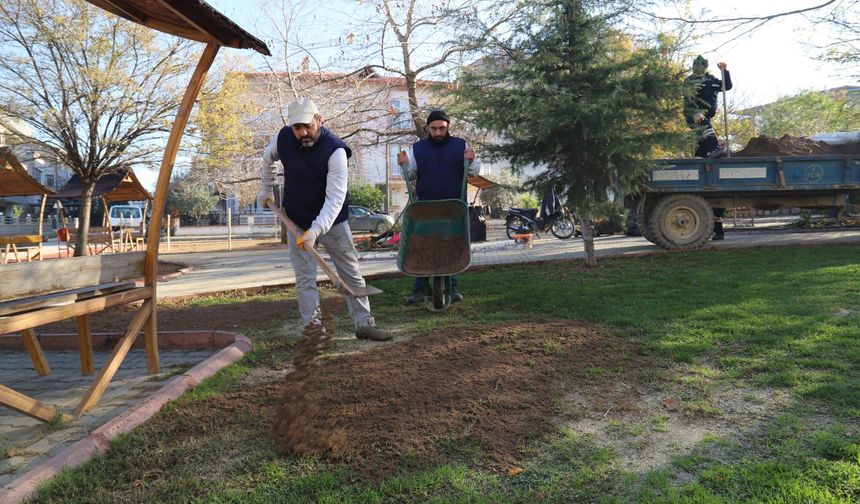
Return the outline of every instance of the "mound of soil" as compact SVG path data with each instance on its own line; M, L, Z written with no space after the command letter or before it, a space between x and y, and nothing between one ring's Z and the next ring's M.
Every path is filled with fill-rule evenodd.
M754 137L750 140L745 148L732 154L735 157L797 156L840 154L860 154L860 142L855 142L837 145L828 144L824 142L812 140L805 138L785 135L779 139L763 136Z

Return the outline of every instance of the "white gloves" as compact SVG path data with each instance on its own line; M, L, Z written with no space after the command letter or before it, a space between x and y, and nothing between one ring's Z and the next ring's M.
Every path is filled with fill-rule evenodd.
M296 239L296 243L299 248L303 250L308 251L313 248L316 242L317 237L317 233L311 229L309 229Z
M260 189L257 198L257 202L260 207L265 208L269 207L274 208L275 204L274 192L274 188L277 178L277 166L272 162L267 162L265 159L261 167L260 182ZM271 203L267 207L267 203Z

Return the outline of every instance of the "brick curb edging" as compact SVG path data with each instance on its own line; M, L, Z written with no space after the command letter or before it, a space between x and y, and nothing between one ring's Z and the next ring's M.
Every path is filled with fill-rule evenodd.
M128 432L145 422L161 409L164 404L177 398L188 389L197 385L203 380L213 375L222 368L240 359L252 346L250 339L240 334L233 333L234 343L220 350L214 355L199 363L186 372L171 379L161 388L120 415L91 432L89 436L73 444L43 463L17 478L0 490L0 502L7 504L16 504L31 496L39 486L66 468L73 468L110 449L110 441L120 434Z

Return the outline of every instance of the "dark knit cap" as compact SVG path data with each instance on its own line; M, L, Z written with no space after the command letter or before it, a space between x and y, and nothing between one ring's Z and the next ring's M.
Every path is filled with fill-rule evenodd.
M448 116L444 111L440 110L434 110L427 116L427 121L428 126L432 122L438 120L442 120L446 122L450 123L450 120Z

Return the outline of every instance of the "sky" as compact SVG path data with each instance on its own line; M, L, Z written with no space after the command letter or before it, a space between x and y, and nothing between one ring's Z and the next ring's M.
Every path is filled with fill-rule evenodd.
M727 63L734 85L728 97L735 106L741 108L773 102L783 96L789 96L804 90L820 90L847 85L860 85L858 81L845 76L845 69L821 63L811 56L814 52L810 44L823 40L822 34L817 37L809 28L809 24L802 16L791 16L770 22L751 33L725 43L736 34L726 36L715 33L711 25L699 25L695 32L696 42L690 49L692 54L700 53L709 60L712 73L718 73L716 63L722 61ZM333 39L348 31L350 12L357 8L357 0L332 0L324 3L302 3L301 18L296 21L296 27L303 32L302 43L312 46L330 47ZM822 4L822 0L726 0L712 1L690 0L689 11L695 14L704 13L704 19L712 19L771 14ZM270 29L265 10L254 0L208 0L209 4L232 19L245 29L265 41L269 38L266 31ZM155 173L141 173L142 183L151 188L155 183ZM665 9L659 12L664 15L678 15L677 10ZM318 50L321 61L326 59L323 50ZM223 50L238 54L250 51ZM261 60L251 61L258 65Z
M817 90L859 83L839 74L839 68L825 65L811 57L813 52L809 44L817 39L808 28L809 24L802 16L794 15L769 23L750 34L724 45L725 37L713 32L713 26L701 25L694 34L700 39L691 50L704 55L711 63L711 70L716 72L716 62L724 60L727 64L744 106L760 105L808 89ZM691 0L689 9L693 14L703 13L706 19L772 14L821 4L824 0L723 0L715 1ZM355 8L357 0L332 0L315 6L303 6L303 19L296 25L306 29L305 43L330 40L345 31L346 23L341 15ZM256 35L264 37L261 10L253 0L209 0L210 4ZM661 14L678 14L677 9L661 9Z

